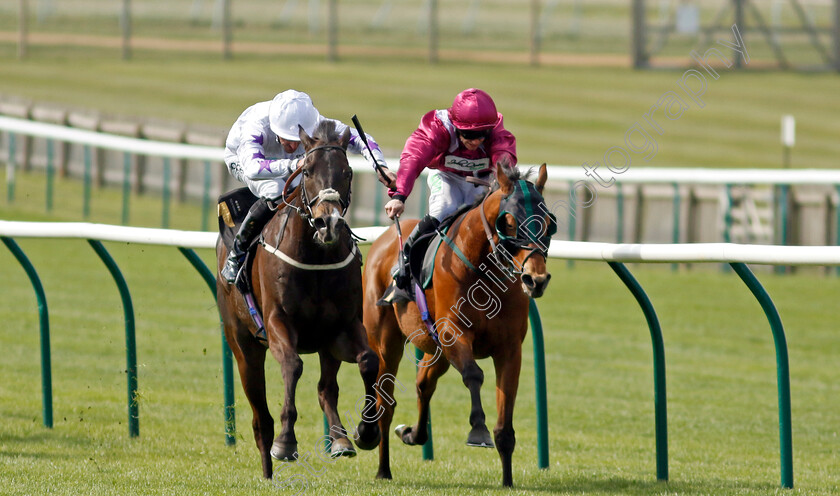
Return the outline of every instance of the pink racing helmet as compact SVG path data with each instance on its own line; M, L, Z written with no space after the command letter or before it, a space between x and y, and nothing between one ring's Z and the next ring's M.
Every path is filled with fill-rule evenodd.
M460 130L473 131L488 130L496 126L499 121L499 118L494 101L487 93L479 89L471 88L461 92L456 96L452 105L448 110L449 117L453 125Z

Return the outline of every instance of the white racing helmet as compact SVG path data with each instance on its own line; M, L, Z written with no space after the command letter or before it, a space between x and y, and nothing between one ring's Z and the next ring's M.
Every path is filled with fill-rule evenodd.
M312 136L320 119L319 111L313 106L310 96L305 93L290 89L276 95L269 107L269 121L271 130L282 139L292 141L299 141L299 126L303 127L307 134Z

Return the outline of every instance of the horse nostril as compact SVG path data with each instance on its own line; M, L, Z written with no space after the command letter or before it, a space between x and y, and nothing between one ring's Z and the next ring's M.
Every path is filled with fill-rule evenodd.
M327 223L325 219L321 218L315 218L313 224L316 230L320 231L326 228L327 227Z
M529 288L534 288L535 286L535 282L532 276L531 276L527 274L523 274L521 278L522 281L525 286Z

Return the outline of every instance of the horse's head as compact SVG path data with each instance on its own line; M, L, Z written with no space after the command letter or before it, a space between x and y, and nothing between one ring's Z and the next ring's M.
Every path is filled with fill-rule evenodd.
M510 270L519 273L523 291L530 297L537 298L543 295L551 276L547 271L546 256L551 237L557 230L555 216L549 212L541 195L547 179L546 165L542 164L539 169L538 177L535 184L524 179L518 168L499 167L497 171L497 180L500 198L498 212L495 222L495 234L499 241L497 251L503 252L501 258L507 259Z
M336 242L345 226L344 214L349 206L351 197L351 184L353 173L346 155L346 151L350 137L349 127L339 136L336 131L334 121L324 120L318 125L311 138L301 127L299 132L305 151L305 157L301 172L302 177L300 195L311 225L315 230L314 240L325 245L330 245Z

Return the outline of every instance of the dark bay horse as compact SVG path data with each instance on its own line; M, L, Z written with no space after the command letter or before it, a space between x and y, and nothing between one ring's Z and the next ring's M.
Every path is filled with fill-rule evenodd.
M391 282L390 270L398 256L399 244L394 227L389 229L370 248L364 273L364 321L369 341L379 358L379 376L395 375L408 340L425 353L416 377L419 417L416 425L397 427L397 434L406 445L423 445L428 439L429 404L439 378L452 365L458 370L471 396L470 429L467 445L493 447L493 440L501 458L504 486L512 486L512 455L515 445L513 410L519 382L522 343L527 331L529 297L541 297L549 281L545 258L549 240L556 227L553 216L545 210L541 195L547 176L544 163L535 184L523 180L517 168L497 173L497 188L481 204L458 217L447 231L449 239L437 249L431 287L425 291L429 312L441 345L429 336L416 303L395 303L390 306L376 306L377 301ZM483 374L475 359L492 357L495 369L498 417L492 439L486 426L480 396ZM394 412L393 380L382 385L376 409L385 408L379 423L381 433L388 433ZM380 460L377 478L391 478L388 435L382 434L380 444ZM409 233L416 221L401 222L401 231Z
M321 376L318 385L318 399L330 426L331 456L354 456L355 451L347 436L337 411L338 387L336 377L341 361L358 363L366 393L365 411L375 406L374 384L377 378L378 358L369 346L362 322L361 258L342 217L350 202L352 172L345 154L350 137L349 128L339 137L332 121L323 121L310 138L301 128L300 137L306 152L304 162L294 175L302 177L300 185L263 230L263 242L256 250L250 274L254 297L264 317L268 349L281 366L285 397L280 416L283 428L274 440L274 422L267 405L265 387L265 364L266 346L255 337L256 330L243 297L235 287L217 275L217 296L227 342L236 358L242 386L253 410L253 429L265 479L272 476L272 458L289 461L297 459L295 390L304 366L299 354L319 353ZM379 430L376 422L364 422L364 416L356 431L356 445L363 449L373 449L379 442ZM218 270L224 263L228 252L220 240L217 244Z

